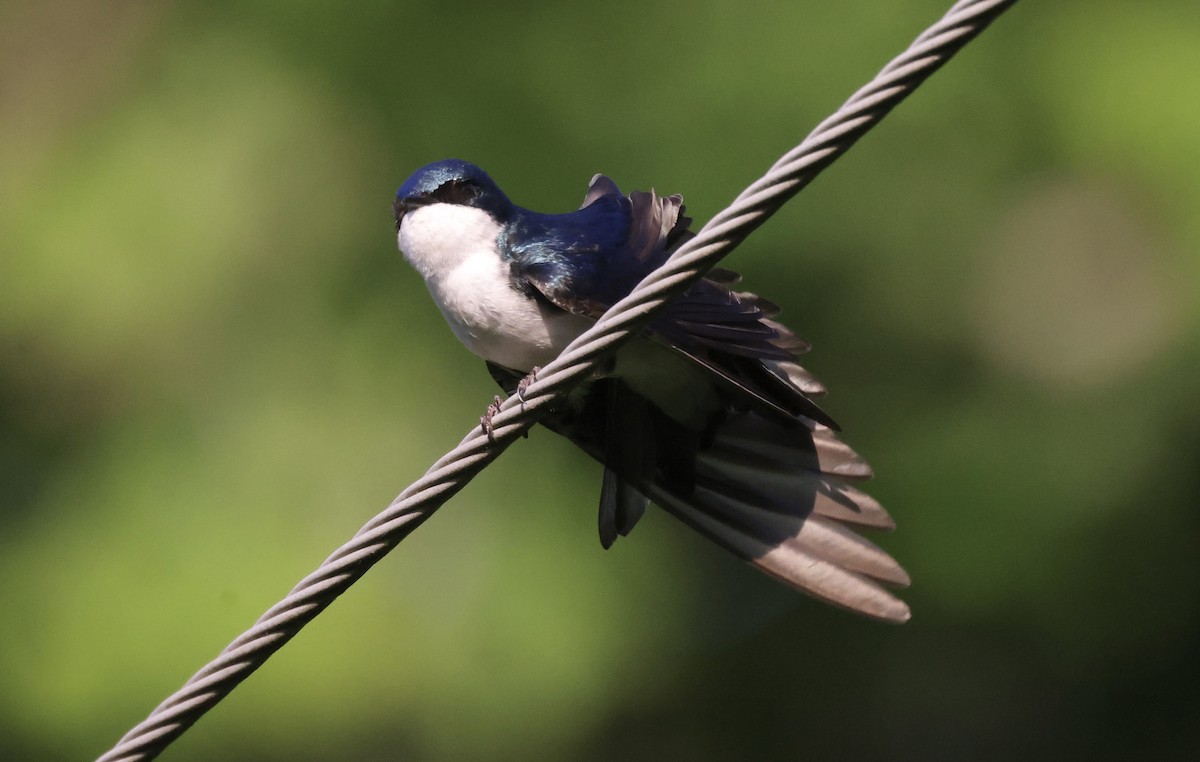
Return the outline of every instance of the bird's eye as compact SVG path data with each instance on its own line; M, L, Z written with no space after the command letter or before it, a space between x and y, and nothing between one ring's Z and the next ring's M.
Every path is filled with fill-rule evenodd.
M481 188L475 181L468 179L461 179L444 183L431 193L431 197L440 202L461 205L470 205L480 194Z

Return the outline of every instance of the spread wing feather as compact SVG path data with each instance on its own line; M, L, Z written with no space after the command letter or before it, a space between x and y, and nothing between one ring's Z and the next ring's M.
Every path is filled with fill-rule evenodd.
M516 277L562 310L596 319L667 258L676 246L691 235L681 196L661 197L651 191L622 195L613 180L598 174L592 180L580 211L566 215L532 215L521 223L530 231L540 228L555 234L523 236L537 244L503 241ZM715 375L729 391L743 395L747 402L787 419L801 414L837 430L839 425L808 397L821 391L820 385L795 362L796 355L808 350L808 344L770 317L778 312L777 305L754 294L730 289L741 277L731 271L718 268L670 304L647 330L648 335ZM591 234L574 233L577 228Z
M666 308L646 333L708 372L704 377L724 391L723 406L703 432L689 429L615 378L594 380L582 403L564 406L542 419L544 425L569 438L605 466L599 518L601 540L605 547L631 530L650 500L760 569L817 598L887 621L905 622L910 609L885 586L906 586L910 578L891 556L855 532L855 528L890 530L895 524L880 504L851 484L872 477L870 466L836 436L837 425L812 400L826 389L798 363L798 358L810 345L774 319L780 308L755 294L732 290L741 278L731 270L715 269ZM515 279L563 310L596 319L690 236L681 197L636 192L624 197L610 178L595 176L579 212L542 219L532 216L521 223L534 233L541 224L543 235L516 236L508 249ZM511 393L519 375L489 364L495 378ZM516 240L544 242L539 250Z

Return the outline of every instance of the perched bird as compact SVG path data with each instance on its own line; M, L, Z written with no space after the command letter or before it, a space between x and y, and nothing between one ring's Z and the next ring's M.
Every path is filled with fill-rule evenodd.
M715 269L667 307L640 336L625 344L599 372L540 422L571 440L604 465L598 528L604 548L631 531L650 500L756 567L818 598L879 619L900 622L909 619L909 608L882 585L908 586L909 576L888 554L856 533L854 528L893 529L893 520L876 501L849 484L871 477L871 467L833 434L839 427L812 401L825 390L796 360L809 346L774 318L779 308L759 295L735 290L737 274ZM421 276L456 336L477 355L508 394L519 393L525 376L547 363L691 236L680 195L661 197L652 192L621 193L612 179L596 174L578 211L546 215L515 206L483 169L462 160L444 160L420 168L398 189L394 209L399 248Z

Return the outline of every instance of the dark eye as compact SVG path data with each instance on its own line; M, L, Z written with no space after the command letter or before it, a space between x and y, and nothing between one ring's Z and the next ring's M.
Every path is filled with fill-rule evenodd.
M439 202L460 205L471 205L481 192L481 188L474 180L462 179L444 183L430 194L431 198Z

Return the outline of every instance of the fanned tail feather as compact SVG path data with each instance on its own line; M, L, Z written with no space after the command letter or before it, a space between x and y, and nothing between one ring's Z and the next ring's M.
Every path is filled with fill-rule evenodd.
M654 488L650 493L651 499L692 527L761 570L820 600L889 622L900 623L907 621L911 615L909 607L869 576L855 571L845 562L851 555L842 542L820 543L805 535L802 528L793 537L781 542L763 539L756 533L723 520L721 512L702 502L682 499Z
M825 427L813 423L812 428L786 429L752 412L730 415L695 461L695 490L685 495L656 482L646 494L663 508L762 570L815 597L886 621L903 622L909 618L909 607L882 586L908 586L910 577L890 555L852 530L851 526L889 531L895 523L877 501L842 480L870 478L869 465Z

